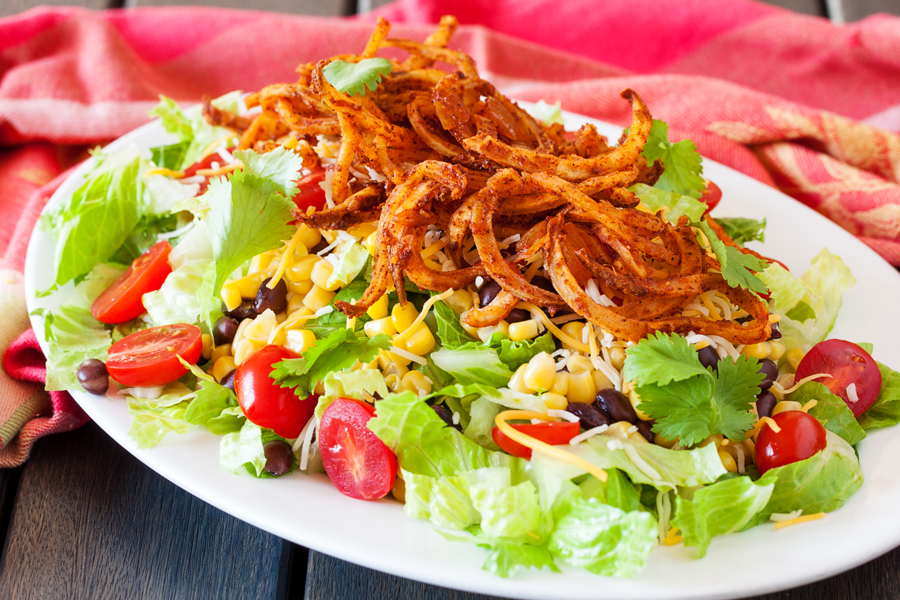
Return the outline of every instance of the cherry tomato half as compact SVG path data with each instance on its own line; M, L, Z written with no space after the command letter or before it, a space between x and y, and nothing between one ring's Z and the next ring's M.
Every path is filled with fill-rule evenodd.
M318 428L319 445L324 466L328 475L339 491L352 498L370 500L381 498L389 493L394 484L397 471L397 459L393 453L367 426L368 421L375 415L375 409L367 403L347 398L337 398L324 412Z
M855 416L859 416L875 402L880 392L882 384L882 377L876 363L869 353L859 346L845 340L831 339L816 344L804 357L798 365L795 379L799 380L805 377L819 373L829 373L832 377L816 380L829 388L831 392L843 399ZM846 390L851 384L855 386L857 400L853 401Z
M325 181L326 173L321 167L313 170L310 174L302 178L297 181L298 191L292 199L298 209L306 212L310 206L314 206L317 212L324 208L326 201L326 195L320 184Z
M165 385L182 377L189 370L179 362L179 356L187 362L193 364L199 360L202 351L201 330L194 325L182 324L174 324L151 328L133 333L114 343L108 350L107 367L109 374L115 381L130 387L149 387Z
M550 445L565 445L580 432L580 424L576 422L551 422L549 423L527 424L509 424L515 429L538 440ZM492 437L495 443L503 450L509 454L526 459L530 459L532 455L532 449L517 442L510 438L496 426L492 430Z
M703 192L699 200L707 205L706 213L708 213L714 209L720 202L722 197L722 191L716 184L708 180L706 182L706 188Z
M297 438L313 414L319 396L311 395L301 399L292 389L279 386L270 376L274 364L283 360L300 358L299 354L283 347L270 345L250 355L235 371L234 386L238 401L246 417L253 423L261 427L271 429L280 436L290 439Z
M118 324L134 319L145 311L142 301L143 294L159 289L172 269L167 260L172 248L166 240L153 245L149 250L133 261L130 267L108 288L95 300L91 307L91 313L99 321L109 324Z
M778 413L773 419L780 429L777 433L767 424L763 426L756 441L755 456L757 467L762 475L771 468L779 467L809 458L826 447L826 434L824 428L815 417L798 410Z

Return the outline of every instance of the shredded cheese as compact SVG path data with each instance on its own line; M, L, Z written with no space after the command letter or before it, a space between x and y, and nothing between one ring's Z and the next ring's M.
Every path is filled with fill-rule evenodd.
M195 172L198 174L207 177L213 177L226 174L244 166L240 161L237 161L231 164L212 169L200 169Z
M715 304L709 297L710 292L706 292L699 296L704 305L709 311L709 318L715 321L723 320L719 312Z
M604 424L585 431L578 435L572 438L569 442L570 445L576 445L587 439L599 434L603 433L609 429L609 425Z
M768 424L774 433L778 433L782 430L773 419L769 417L761 417L758 422L760 424L759 427L760 431L765 424Z
M769 324L773 324L776 323L780 321L782 317L782 315L775 313L770 313L768 319Z
M419 364L423 365L427 365L427 360L422 357L395 346L393 346L388 350L397 355L408 359Z
M558 446L552 446L521 432L507 423L508 419L525 420L537 418L545 421L554 418L538 412L517 410L509 410L498 414L495 419L495 423L499 430L515 441L538 452L562 460L580 468L595 476L602 482L606 482L608 477L606 472L580 457L574 455L562 449Z
M149 177L155 175L161 175L171 177L178 179L182 178L186 175L184 171L175 171L170 169L164 168L152 168L147 170L143 173L143 177Z
M805 403L801 409L802 412L807 413L818 404L818 400L816 399L810 399L806 404Z
M217 152L220 146L232 138L236 137L234 133L230 133L216 140L211 143L201 152L196 161L197 163L201 162L213 154ZM228 158L223 157L228 163Z
M821 512L816 514L805 515L789 520L777 522L774 527L775 530L781 529L787 527L801 523L821 519L825 517L825 513Z
M275 273L267 284L268 289L274 289L281 279L285 271L291 264L296 247L299 243L301 237L305 232L303 227L298 227L290 241L285 251L282 255Z
M827 377L831 377L832 375L828 373L817 373L819 374L814 374L794 382L793 386L789 388L782 391L783 395L787 395L795 391L805 383L812 381L819 378Z
M640 471L652 480L658 482L662 480L662 476L639 455L632 444L624 444L624 449L626 454Z
M438 240L421 251L422 258L426 258L434 254L440 250L445 247L445 240Z
M425 302L422 309L419 314L409 327L402 332L396 335L393 339L394 344L404 339L409 335L414 332L418 325L423 322L431 308L437 301L447 299L456 290L450 289L436 296L433 296Z
M680 534L678 536L679 528L672 528L668 533L665 538L662 539L661 542L666 545L675 545L682 542L683 538Z
M529 311L533 319L543 324L549 330L560 340L580 352L586 353L590 352L589 346L571 337L556 326L546 315L543 310L533 304L526 302L519 302L518 307Z
M846 388L847 398L849 402L854 403L858 402L859 398L855 383L850 383Z

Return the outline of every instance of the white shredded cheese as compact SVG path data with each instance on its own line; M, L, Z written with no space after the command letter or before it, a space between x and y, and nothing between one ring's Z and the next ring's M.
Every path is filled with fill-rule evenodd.
M460 422L460 416L458 412L453 412L451 422L455 425L459 424Z
M606 444L608 449L613 451L618 450L624 449L625 445L620 440L614 439L610 439Z
M392 346L389 351L402 357L422 365L427 365L427 360L422 357L395 346Z
M634 433L637 432L637 428L636 425L633 425L627 429L627 432L629 435Z
M776 522L780 522L793 520L797 518L802 514L803 510L796 510L789 513L774 513L770 516L770 520Z
M738 473L742 474L745 473L745 468L746 464L745 461L745 457L743 449L741 445L736 445L735 449L737 456L737 467Z
M726 356L730 356L733 360L737 360L740 355L739 353L732 343L720 336L714 335L708 336L710 340L716 342L716 349L719 354L720 358L724 358Z
M119 390L120 394L142 399L149 399L153 400L157 399L161 396L165 386L155 386L153 387L141 387L123 388Z
M572 313L549 319L554 324L559 325L567 323L573 321L578 320L582 320L585 318L577 313Z
M196 175L194 176L188 177L177 180L180 183L185 185L198 184L202 183L207 179L201 175Z
M325 197L326 203L329 208L333 208L335 205L333 198L333 185L334 169L326 169L325 174L325 179L319 184L325 193Z
M858 402L859 398L855 383L850 383L846 388L847 397L849 402L854 403Z
M686 340L689 344L694 345L704 341L708 343L713 349L717 349L718 344L708 336L694 333L695 332L690 332L686 338Z
M588 430L572 438L569 443L571 445L576 445L589 438L599 434L603 433L609 429L609 425L602 425Z
M657 481L661 481L662 479L661 475L642 458L631 444L629 444L624 446L625 452L639 470L642 472L652 480Z
M330 304L319 309L314 313L313 317L319 317L330 313L334 311L334 307Z
M549 409L547 412L548 416L559 418L571 422L580 422L580 420L577 416L570 412L563 410L553 409Z
M231 153L226 149L225 145L221 145L217 150L218 155L221 157L226 164L231 164L235 162L235 159Z
M303 442L299 466L300 470L304 470L307 468L313 434L317 430L318 424L318 418L314 416L307 424L307 430L303 438Z
M475 282L476 287L480 289L483 286L484 282L484 278L480 276L477 276Z
M317 253L318 256L323 256L331 251L339 245L343 241L339 238L336 238L334 242L327 246Z

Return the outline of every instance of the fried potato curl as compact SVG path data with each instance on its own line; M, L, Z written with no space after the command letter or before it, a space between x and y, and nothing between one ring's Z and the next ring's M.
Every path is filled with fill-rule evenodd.
M550 314L571 310L619 339L635 341L655 331L720 335L737 345L763 342L770 336L767 305L754 294L728 286L686 220L674 225L642 209L628 187L639 182L653 185L662 173L662 163L648 164L642 155L652 124L651 114L637 92L626 88L620 96L632 106L632 121L627 135L614 147L590 124L571 134L558 125L542 124L480 77L473 58L447 47L458 22L448 15L424 42L389 38L390 24L381 18L361 54L341 56L298 66L298 82L271 85L247 97L247 107L262 109L256 116L232 118L206 103L204 113L210 121L237 130L241 147L264 151L285 145L304 157L304 167L331 169L329 206L315 213L296 212L298 221L320 229L345 230L364 223L376 223L372 278L364 295L353 303L337 302L336 307L350 317L362 316L386 291L395 290L405 305L407 279L423 290L442 291L470 286L479 278L490 277L503 288L491 304L467 311L462 318L470 328L497 325L521 300L544 308ZM355 62L374 57L383 48L406 55L405 60L391 59L393 69L374 90L352 97L336 89L325 77L322 69L334 60ZM697 295L714 290L751 316L745 323L681 315ZM429 230L444 240L440 264L422 254ZM530 282L536 272L548 276L555 290Z

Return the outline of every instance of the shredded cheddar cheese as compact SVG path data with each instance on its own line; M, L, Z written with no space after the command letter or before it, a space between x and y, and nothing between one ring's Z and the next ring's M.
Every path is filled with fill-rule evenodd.
M396 347L398 341L402 341L405 337L414 332L417 326L423 322L431 308L437 301L446 299L456 290L450 289L436 296L433 296L425 302L422 309L419 314L409 327L408 327L402 332L396 335L393 339L393 342Z
M280 258L279 264L274 274L266 285L270 289L274 289L282 277L285 271L293 260L293 256L300 239L305 232L302 228L298 228L292 237L285 251Z
M805 515L792 519L778 522L774 525L774 529L776 530L805 522L822 519L826 516L824 512Z
M553 417L535 411L509 410L498 414L495 419L495 423L499 430L513 440L537 452L562 460L587 471L601 481L606 482L608 477L606 472L580 457L574 455L556 446L552 446L521 432L507 423L508 420L522 420L539 419L545 421L550 421Z
M588 345L569 336L553 323L540 308L533 304L526 302L519 302L518 307L529 311L533 319L539 321L561 341L571 346L576 350L587 354L591 353Z
M143 173L143 177L149 177L155 175L161 175L170 177L178 179L182 178L186 175L184 171L177 171L165 168L152 168L147 170Z
M200 169L196 171L196 174L206 177L213 177L226 174L244 166L240 161L236 162L216 169Z

